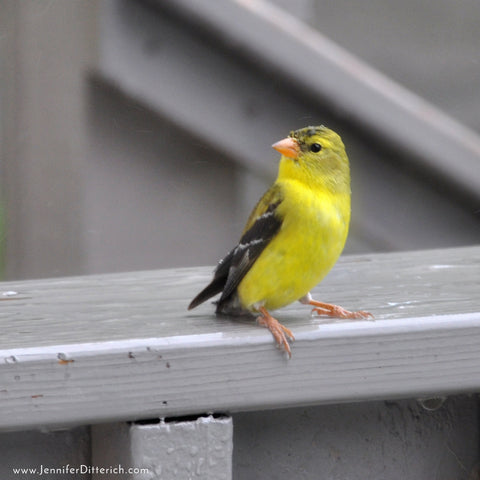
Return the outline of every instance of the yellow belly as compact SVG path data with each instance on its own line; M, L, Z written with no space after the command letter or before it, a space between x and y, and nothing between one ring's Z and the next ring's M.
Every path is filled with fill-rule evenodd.
M286 192L285 198L279 208L279 213L284 218L279 232L261 254L238 286L238 294L241 305L248 310L256 310L260 306L273 310L287 305L301 298L323 279L336 262L343 249L347 237L350 214L350 195L315 194L311 191L306 192L294 183L284 185Z

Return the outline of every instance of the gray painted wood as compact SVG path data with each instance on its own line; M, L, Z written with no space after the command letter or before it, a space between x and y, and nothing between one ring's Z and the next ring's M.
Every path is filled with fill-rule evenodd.
M298 478L305 480L333 479L338 480L471 480L479 478L478 398L474 396L461 396L447 399L437 410L427 411L415 400L369 402L276 410L269 412L253 412L234 414L234 480L262 480L268 478L283 480Z
M319 299L341 304L347 308L370 310L375 316L375 321L348 321L311 317L309 308L297 303L277 312L277 317L294 332L293 358L289 362L275 347L270 333L249 319L216 318L212 304L205 304L190 312L186 310L189 300L210 279L211 267L3 283L0 292L0 323L2 330L0 358L0 426L4 429L24 429L36 426L90 423L204 412L243 411L312 404L471 392L480 390L480 297L480 247L344 257L327 278L313 293Z
M63 4L51 4L51 8L45 8L44 2L26 2L2 1L0 7L0 49L3 61L0 66L2 122L0 132L2 140L2 205L2 218L5 212L6 227L2 226L2 249L5 242L5 274L19 278L70 275L83 272L86 250L83 241L85 230L82 207L85 168L83 159L88 156L88 140L85 136L87 122L85 104L85 68L95 57L93 36L96 13L95 2L67 2Z
M461 190L477 200L480 189L480 176L471 175L477 166L480 153L480 138L477 133L456 121L419 96L401 86L368 65L287 11L268 2L246 2L237 0L229 2L191 2L187 0L157 1L157 5L181 14L189 22L193 20L242 52L252 57L267 70L283 76L289 82L294 82L296 88L309 92L312 98L320 98L329 103L344 117L352 120L363 128L369 128L408 154L437 175L447 178ZM216 133L219 143L222 137L220 128ZM456 158L458 162L452 163L450 158ZM136 83L133 77L130 82Z
M0 434L0 478L7 480L20 479L53 479L68 478L74 480L83 480L87 479L88 467L91 463L91 452L90 429L85 426L76 428L58 431L33 431L11 432Z
M120 423L99 425L92 427L93 465L109 472L112 466L120 465L124 469L122 477L128 479L149 479L178 480L194 478L201 480L230 480L232 475L233 426L231 417L214 418L210 415L198 418L146 424L134 424ZM115 479L119 477L118 472L93 475L93 479Z

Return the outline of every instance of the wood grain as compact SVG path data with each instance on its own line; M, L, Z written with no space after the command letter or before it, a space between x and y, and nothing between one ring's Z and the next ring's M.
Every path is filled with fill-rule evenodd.
M480 247L343 257L327 278L313 293L315 298L340 304L347 308L370 310L375 316L375 321L344 321L310 316L310 309L298 303L277 312L277 317L296 334L292 349L293 357L290 361L275 347L270 333L249 319L216 318L212 304L205 304L190 312L186 310L189 301L210 278L212 268L193 268L4 283L0 285L0 324L2 331L0 354L0 426L3 430L37 427L53 428L70 425L209 412L229 412L275 408L300 405L471 392L480 391Z

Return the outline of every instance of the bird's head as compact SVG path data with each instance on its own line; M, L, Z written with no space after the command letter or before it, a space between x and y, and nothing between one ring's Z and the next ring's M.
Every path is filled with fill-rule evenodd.
M338 134L322 125L316 127L308 127L290 132L288 137L272 145L273 148L282 154L279 171L279 179L295 179L302 182L335 191L350 191L350 178L349 163L343 142Z

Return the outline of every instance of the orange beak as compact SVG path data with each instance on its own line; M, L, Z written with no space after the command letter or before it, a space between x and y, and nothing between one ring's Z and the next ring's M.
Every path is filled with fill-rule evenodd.
M297 158L300 152L300 147L297 140L290 137L284 139L277 142L272 145L273 148L283 155L290 158L295 159Z

